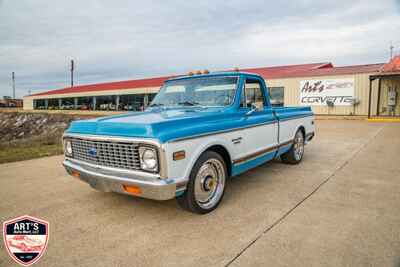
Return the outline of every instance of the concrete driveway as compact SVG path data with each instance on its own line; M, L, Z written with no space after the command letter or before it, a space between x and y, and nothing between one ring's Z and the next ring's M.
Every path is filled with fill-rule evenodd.
M182 211L174 201L158 202L110 193L97 192L85 184L66 175L61 165L61 156L0 165L0 221L27 214L50 221L50 238L47 251L36 266L263 266L400 266L400 124L369 123L362 121L317 121L317 136L306 149L304 160L300 165L290 166L278 162L268 163L231 180L228 185L224 200L215 212L201 216ZM0 246L0 266L16 266L7 254L2 240Z

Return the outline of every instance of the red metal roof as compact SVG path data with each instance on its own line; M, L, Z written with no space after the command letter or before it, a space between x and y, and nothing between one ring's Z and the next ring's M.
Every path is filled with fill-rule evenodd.
M261 75L263 78L268 79L282 78L291 77L296 77L300 73L304 73L313 70L318 69L331 68L333 67L332 63L328 62L329 63L316 63L296 65L279 66L267 67L257 68L239 69L242 71L254 73Z
M33 96L43 95L62 94L74 93L89 92L97 91L114 90L129 89L133 88L154 87L161 86L165 80L174 76L166 76L164 77L160 77L143 79L114 82L103 83L86 85L82 85L60 89L53 90L41 93L33 94Z
M374 73L379 71L384 64L383 63L380 63L376 64L358 65L346 66L336 67L326 68L322 68L314 69L302 72L298 72L293 75L289 76L287 76L284 78L293 77L298 77L321 76L326 76L343 75L347 75L361 73Z
M395 56L389 63L385 64L384 65L381 69L381 72L384 73L400 72L400 56Z
M332 63L328 62L323 63L317 63L293 65L254 68L240 69L240 71L256 73L267 79L286 78L295 77L340 75L360 73L369 73L378 72L384 64L377 64L361 65L338 67L333 67ZM43 93L33 94L33 96L61 94L77 93L99 91L128 89L148 87L157 87L162 85L164 81L175 76L165 76L161 77L114 82L102 83L97 84L83 85L48 91Z

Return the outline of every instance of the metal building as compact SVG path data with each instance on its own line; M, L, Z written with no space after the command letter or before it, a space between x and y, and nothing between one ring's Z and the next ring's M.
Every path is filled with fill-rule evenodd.
M388 116L400 116L400 56L397 56L387 63L335 67L331 62L246 69L241 69L241 71L256 73L262 76L267 81L273 105L310 105L316 114L339 115ZM145 79L77 86L54 90L24 97L24 109L65 109L96 110L126 110L136 111L143 110L152 100L162 84L170 76Z

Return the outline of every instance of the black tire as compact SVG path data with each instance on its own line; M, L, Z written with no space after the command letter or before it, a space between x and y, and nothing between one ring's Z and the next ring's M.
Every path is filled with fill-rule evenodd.
M210 212L217 208L221 201L222 201L225 190L227 177L228 172L223 158L218 153L211 151L205 151L199 158L192 169L188 183L187 188L183 195L177 197L177 201L180 206L184 209L191 212L199 214L205 214ZM196 189L200 190L199 188L205 192L205 194L208 194L208 191L215 190L214 195L215 199L214 202L210 202L210 206L206 207L202 203L200 204L199 199L196 199ZM218 173L218 171L223 172L224 178L221 174L216 183L211 174L202 179L201 178L201 173L198 173L202 167L202 173L206 173L207 168L211 168ZM209 184L215 183L215 189L208 188L214 186ZM214 163L219 166L213 166ZM213 180L210 182L206 181ZM206 167L210 165L211 167ZM199 181L203 180L204 182Z
M297 131L295 135L294 142L291 147L290 150L280 156L282 162L289 164L296 164L300 163L303 157L304 153L304 143L305 137L303 131L299 129ZM298 150L301 149L301 152Z

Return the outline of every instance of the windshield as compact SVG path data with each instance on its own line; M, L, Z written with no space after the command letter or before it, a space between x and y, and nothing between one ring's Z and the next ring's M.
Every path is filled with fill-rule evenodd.
M222 77L203 77L169 81L166 82L154 99L151 104L152 107L159 106L167 107L176 106L195 106L218 107L230 105L233 101L238 78L236 77L228 77L224 76Z

